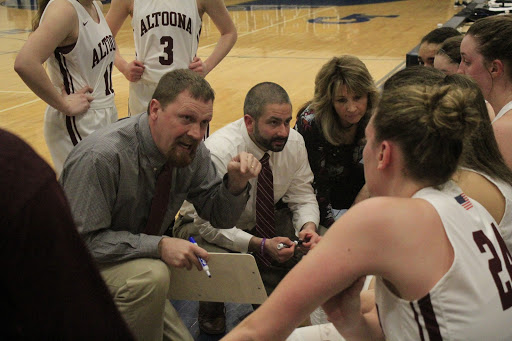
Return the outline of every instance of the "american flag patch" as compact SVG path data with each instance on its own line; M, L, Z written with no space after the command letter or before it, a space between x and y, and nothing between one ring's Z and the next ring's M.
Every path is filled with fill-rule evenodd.
M471 209L473 206L466 195L463 193L461 193L461 194L455 197L455 200L463 207L467 210Z

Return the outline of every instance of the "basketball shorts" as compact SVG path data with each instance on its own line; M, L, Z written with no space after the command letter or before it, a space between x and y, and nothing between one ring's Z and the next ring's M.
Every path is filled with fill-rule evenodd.
M136 82L129 82L129 92L128 115L133 116L147 111L149 103L150 102L157 85L157 83L151 83L140 81Z
M89 109L85 114L74 116L66 116L52 107L48 106L45 112L44 123L44 136L52 158L55 172L59 176L63 168L64 162L73 147L86 137L96 130L106 126L117 121L118 115L117 110L115 106L104 108Z

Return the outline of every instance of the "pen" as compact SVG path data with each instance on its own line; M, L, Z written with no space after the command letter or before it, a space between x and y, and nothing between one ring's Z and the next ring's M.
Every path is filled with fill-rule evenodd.
M211 278L211 274L209 270L209 268L205 260L198 256L197 257L203 269L206 273L209 278ZM198 245L193 237L189 237L189 241L196 245Z
M283 243L279 243L277 246L277 249L280 250L284 248L287 248L292 247L288 245ZM294 245L301 245L303 242L303 240L299 240L297 241L298 240L292 242L296 244Z

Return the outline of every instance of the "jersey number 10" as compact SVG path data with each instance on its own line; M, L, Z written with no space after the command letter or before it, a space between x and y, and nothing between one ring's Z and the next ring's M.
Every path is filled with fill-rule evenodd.
M112 84L112 76L113 62L110 62L107 66L104 74L105 88L105 95L107 96L113 93L114 93L113 87Z

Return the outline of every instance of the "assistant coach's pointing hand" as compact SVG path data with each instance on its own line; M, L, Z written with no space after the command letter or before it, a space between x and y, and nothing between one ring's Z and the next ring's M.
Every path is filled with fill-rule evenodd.
M254 157L251 153L243 152L233 158L229 163L227 168L228 174L228 189L233 195L237 195L241 193L246 187L249 180L257 177L261 170L261 164L258 159Z

